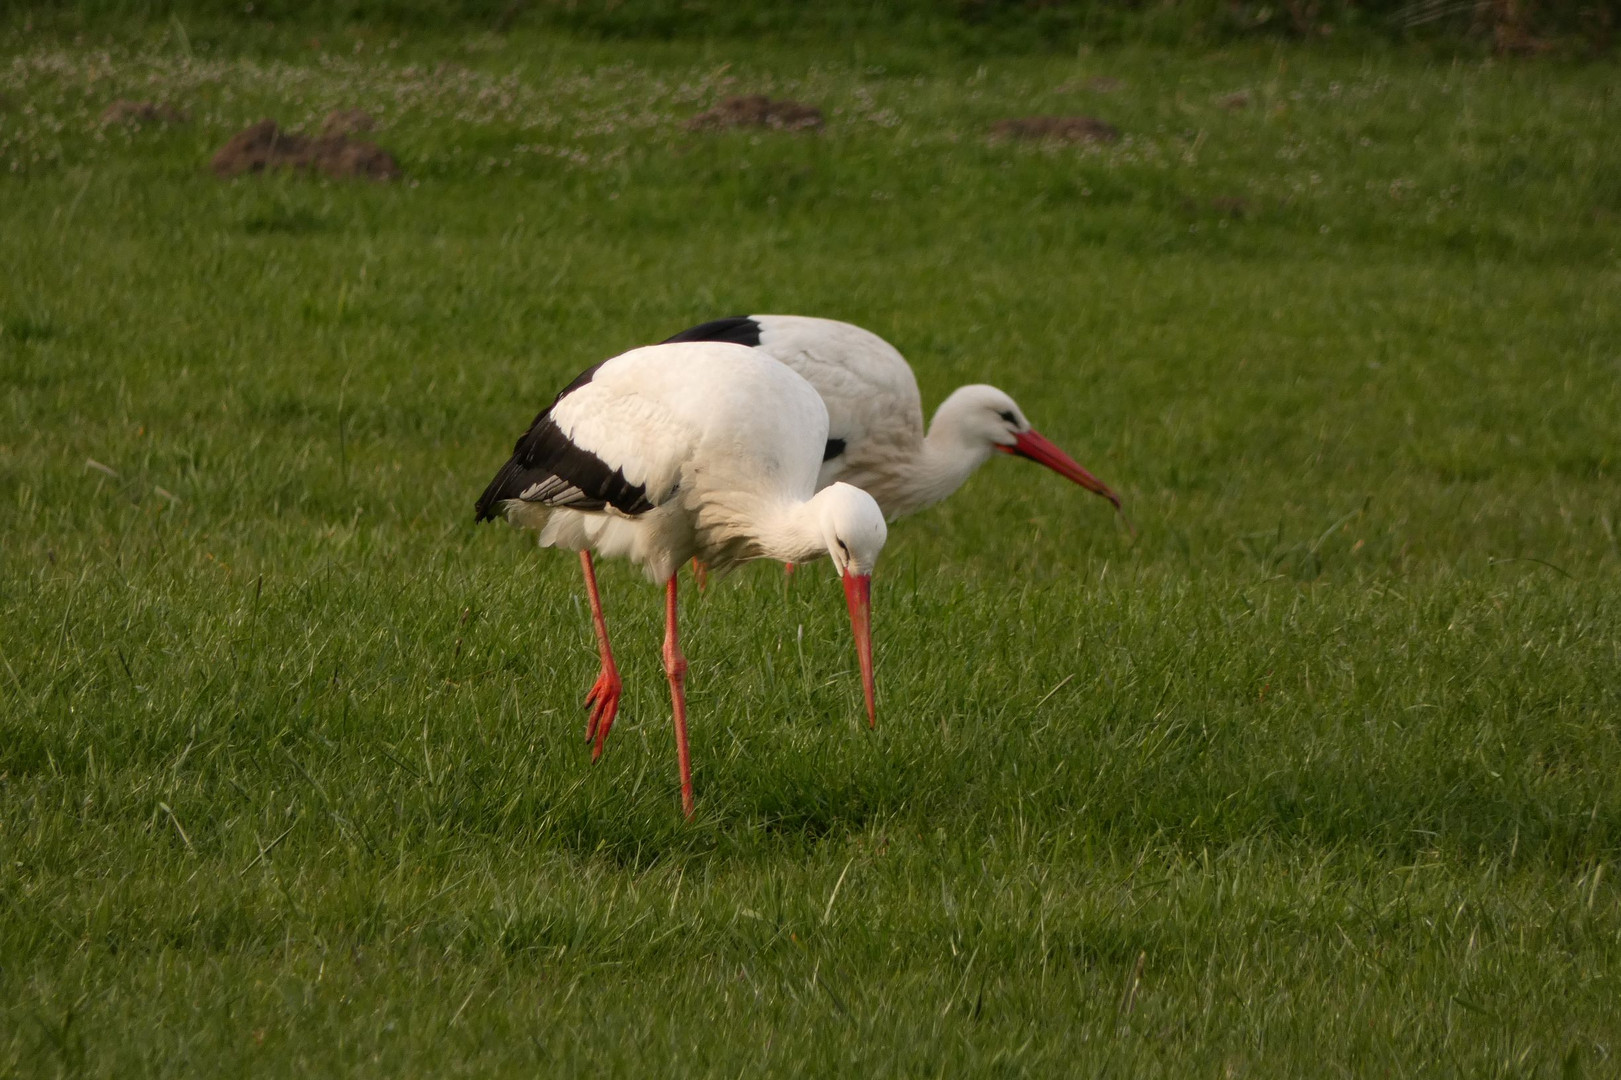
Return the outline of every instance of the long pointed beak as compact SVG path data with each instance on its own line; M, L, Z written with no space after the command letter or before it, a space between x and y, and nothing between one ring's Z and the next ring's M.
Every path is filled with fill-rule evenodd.
M869 727L876 727L875 700L875 687L871 636L870 575L854 575L846 571L843 576L843 584L849 610L852 629L856 644L866 706L869 718Z
M1056 445L1034 430L1017 433L1013 446L999 446L1004 452L1034 461L1052 470L1088 490L1105 498L1113 504L1117 511L1121 509L1121 501L1118 495L1104 483L1071 458Z

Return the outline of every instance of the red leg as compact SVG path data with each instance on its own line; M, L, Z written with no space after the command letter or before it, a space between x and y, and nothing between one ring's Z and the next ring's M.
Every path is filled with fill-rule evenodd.
M707 565L697 557L693 557L691 561L691 568L699 591L704 592L707 587Z
M590 553L582 549L580 553L582 568L592 610L592 616L599 647L601 669L598 678L586 696L585 703L590 710L586 732L586 740L593 743L593 761L597 760L603 751L605 740L615 718L622 691L622 686L610 647L605 620Z
M684 686L687 663L679 648L677 633L677 577L672 574L667 583L666 606L666 620L667 626L663 649L664 662L671 689L673 712L684 815L690 821L695 813L687 731Z

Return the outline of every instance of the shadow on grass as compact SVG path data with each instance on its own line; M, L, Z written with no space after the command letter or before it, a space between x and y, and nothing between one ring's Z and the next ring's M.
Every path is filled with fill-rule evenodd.
M310 235L335 231L335 226L327 219L304 208L291 208L277 207L250 214L242 220L241 229L249 235Z
M554 845L576 857L606 861L617 869L640 873L660 864L701 859L744 862L775 861L786 855L805 855L827 840L860 834L902 811L912 791L887 770L864 774L858 770L836 778L788 764L699 783L696 820L684 822L676 799L661 786L657 792L625 796L605 776L549 804L539 799L533 807L538 842ZM589 786L604 789L587 794Z
M44 341L60 336L60 329L48 318L22 314L0 315L0 341L9 340L21 343Z

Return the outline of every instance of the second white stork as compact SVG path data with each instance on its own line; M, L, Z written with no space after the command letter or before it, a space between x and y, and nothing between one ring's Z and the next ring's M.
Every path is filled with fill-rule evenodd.
M943 401L926 432L916 377L900 352L883 338L855 325L830 319L787 315L754 315L717 319L676 334L666 342L721 341L746 345L786 365L805 378L823 398L831 421L819 483L847 482L871 493L891 521L917 512L951 495L996 452L1033 460L1120 507L1119 495L1034 429L1014 399L994 386L979 384L961 386Z
M478 521L501 517L539 531L540 544L579 550L593 610L603 668L586 701L591 710L586 734L599 756L618 707L621 685L610 649L590 552L629 558L666 589L665 670L670 683L683 807L689 819L694 810L684 691L686 661L678 646L676 569L694 557L721 571L758 557L798 563L828 553L843 580L870 724L876 722L870 619L870 577L888 532L880 506L864 491L843 482L816 490L827 437L827 411L814 389L792 370L734 342L649 345L607 360L579 375L536 419L477 502Z

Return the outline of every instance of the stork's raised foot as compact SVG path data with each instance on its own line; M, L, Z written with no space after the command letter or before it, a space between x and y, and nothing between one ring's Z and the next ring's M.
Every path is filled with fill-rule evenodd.
M592 760L597 760L603 752L605 741L616 715L622 693L622 683L615 669L605 667L586 696L585 704L590 710L586 732L586 741L593 743Z

